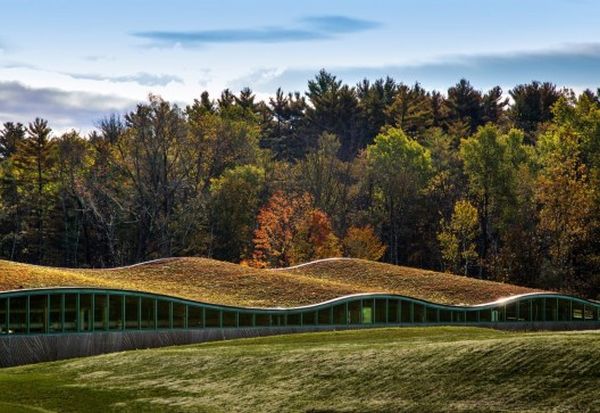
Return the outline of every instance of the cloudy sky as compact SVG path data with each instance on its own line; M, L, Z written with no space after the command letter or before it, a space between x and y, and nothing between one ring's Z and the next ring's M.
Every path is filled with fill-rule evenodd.
M207 89L214 97L227 87L237 90L249 85L261 99L268 97L280 86L287 90L305 90L306 82L321 68L326 68L348 83L389 75L406 83L420 82L425 88L444 90L462 77L468 78L476 87L484 89L499 84L506 90L517 84L534 80L545 80L580 90L600 86L600 2L593 0L376 0L363 1L343 0L263 1L137 0L0 0L0 121L29 121L38 116L46 117L57 131L73 128L86 132L101 118L113 112L124 112L151 93L185 105Z

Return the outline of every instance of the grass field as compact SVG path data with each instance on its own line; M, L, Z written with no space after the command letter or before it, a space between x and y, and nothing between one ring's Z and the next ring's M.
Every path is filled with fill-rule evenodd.
M286 306L316 303L348 294L363 292L384 292L401 294L441 303L458 304L473 304L486 302L511 295L535 291L524 287L473 279L460 276L361 260L338 260L318 262L295 269L283 270L259 270L219 261L200 258L177 258L127 268L94 270L53 268L23 264L0 260L0 290L60 286L86 286L133 289L178 296L212 303L255 306Z
M217 342L198 345L135 351L0 370L0 410L19 412L50 411L132 411L201 412L387 412L394 411L433 412L437 411L468 412L517 411L600 412L600 332L542 333L510 333L476 328L430 327L317 333Z

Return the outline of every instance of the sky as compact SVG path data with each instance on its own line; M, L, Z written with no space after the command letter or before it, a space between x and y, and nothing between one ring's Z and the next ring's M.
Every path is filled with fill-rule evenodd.
M269 0L165 0L0 0L0 122L15 121L26 123L43 116L57 132L74 128L86 134L105 116L130 110L152 93L183 106L190 103L206 89L215 98L225 87L236 91L249 86L260 99L267 99L280 87L286 91L305 91L307 82L323 67L347 83L354 84L364 78L374 79L388 75L408 85L418 81L426 89L444 91L464 76L476 87L485 90L499 84L505 92L518 84L538 80L580 90L600 87L600 2L595 0L373 0L366 1L336 0L273 1Z

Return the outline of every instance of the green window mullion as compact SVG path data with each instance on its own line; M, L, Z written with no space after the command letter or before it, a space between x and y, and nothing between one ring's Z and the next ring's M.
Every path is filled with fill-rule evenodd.
M533 306L533 300L532 298L529 302L529 317L530 321L534 321Z
M573 316L573 304L572 300L569 300L570 316L569 321L573 321L574 317Z
M359 323L362 324L363 322L363 301L364 300L360 299L360 306Z
M332 305L329 310L329 320L331 325L335 324L334 323L334 318L333 305Z
M168 314L169 320L169 329L173 329L173 302L169 302L169 316Z
M555 318L556 321L560 320L559 319L559 301L557 296L556 301Z
M25 312L26 320L26 333L29 334L30 332L30 312L31 314L30 307L30 298L29 294L26 298L26 314Z
M345 308L345 320L344 320L346 325L350 324L349 323L349 307L348 302L347 300L344 304Z
M235 324L236 328L239 328L239 315L240 315L239 311L236 311L235 314Z
M223 311L221 310L219 310L219 327L222 328L223 328Z
M414 317L414 302L411 301L410 304L410 319L411 323L413 323L415 322Z

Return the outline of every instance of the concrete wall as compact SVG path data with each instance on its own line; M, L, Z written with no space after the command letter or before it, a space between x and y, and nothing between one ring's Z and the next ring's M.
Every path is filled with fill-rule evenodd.
M274 327L244 328L211 328L195 330L133 331L123 331L61 334L0 336L0 367L5 367L101 354L120 351L180 345L220 340L306 332L385 327L380 325L358 325L354 326ZM475 326L512 330L577 330L600 329L600 322L531 322L509 323L479 323ZM420 324L410 324L398 325L398 327L414 327Z

